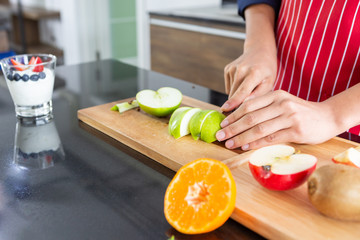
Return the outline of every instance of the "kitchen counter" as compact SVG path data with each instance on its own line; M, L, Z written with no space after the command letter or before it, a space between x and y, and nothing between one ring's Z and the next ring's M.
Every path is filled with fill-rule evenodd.
M213 232L199 236L186 236L175 231L167 222L163 213L163 196L174 172L141 154L102 134L83 125L77 118L77 110L88 107L135 96L138 91L145 88L156 89L165 85L179 88L184 94L220 106L225 100L227 96L204 87L150 71L144 70L112 60L101 61L69 66L61 66L56 69L56 87L53 97L54 119L50 125L30 127L22 125L16 118L13 103L3 78L0 79L0 223L0 240L43 239L128 239L165 240L174 235L176 239L262 239L262 237L230 219L220 228ZM37 153L28 153L27 157L32 156L31 162L19 150L26 142L34 144L35 148L40 148L47 157L40 161ZM52 150L51 145L56 145L57 152Z

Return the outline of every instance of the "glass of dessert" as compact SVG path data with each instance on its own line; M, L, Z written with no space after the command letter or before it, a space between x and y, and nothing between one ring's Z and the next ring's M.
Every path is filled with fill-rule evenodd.
M0 62L4 76L15 106L16 117L21 118L52 119L52 98L55 76L54 72L56 64L56 58L54 55L46 54L26 54L22 55L18 55L2 59Z

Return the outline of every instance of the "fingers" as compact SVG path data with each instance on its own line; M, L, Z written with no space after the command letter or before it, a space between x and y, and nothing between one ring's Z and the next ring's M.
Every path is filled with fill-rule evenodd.
M242 67L237 65L236 61L232 63L231 63L225 67L224 72L225 85L225 89L226 93L230 95L234 88L235 90L241 83L243 72Z
M256 149L267 146L282 143L293 141L294 138L292 129L286 128L288 129L283 129L273 133L265 137L244 145L242 146L242 150L247 150Z
M232 84L229 93L229 97L230 99L242 83L247 74L244 69L243 69L239 67L235 69L232 74L233 78Z
M260 84L256 86L256 87L251 94L252 98L256 97L261 96L271 91L273 87L273 84L270 78L265 78ZM246 98L245 101L247 100Z
M230 65L227 65L224 69L224 74L225 86L225 90L226 94L229 94L231 86L231 75L229 71Z
M281 135L283 129L290 129L293 124L289 117L289 113L285 110L281 99L291 97L284 94L280 91L275 91L256 98L251 99L245 102L235 111L224 119L221 125L223 129L217 132L216 136L219 141L223 141L226 140L225 145L228 148L232 149L241 147L245 150L255 148L261 145L263 146L284 141L284 136Z
M260 123L238 135L226 141L225 144L226 147L232 149L242 147L243 151L244 150L252 149L266 144L268 145L283 142L285 141L284 137L288 137L289 134L283 136L282 131L285 129L289 129L290 125L285 116L281 117L277 117L273 119Z
M239 69L237 69L234 74L231 83L231 87L229 87L230 91L229 92L229 99L224 104L221 108L221 110L226 112L231 111L236 108L241 104L251 95L256 94L254 96L266 93L272 88L268 86L270 85L265 86L261 86L263 82L268 82L263 79L262 73L258 70L252 68L251 71L247 71Z
M272 114L277 112L281 112L281 109L272 110L264 109L263 111L259 111L256 116L256 114L249 115L246 119L242 119L245 115L255 111L266 107L270 105L274 102L274 95L273 93L269 93L265 95L257 98L248 98L248 100L241 105L238 109L224 119L221 124L221 127L224 128L231 124L232 124L239 120L245 120L244 124L248 127L252 127L256 122L255 120L251 120L251 119L256 117L258 122L261 118L265 119L265 115L273 116L272 115ZM277 106L273 106L273 108L275 107ZM272 117L268 117L268 119L270 118Z

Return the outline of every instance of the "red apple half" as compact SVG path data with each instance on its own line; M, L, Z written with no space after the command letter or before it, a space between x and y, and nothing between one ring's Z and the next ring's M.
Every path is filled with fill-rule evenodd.
M249 161L249 167L254 178L263 186L268 189L280 191L293 189L303 184L314 170L315 170L317 162L317 158L312 155L306 154L296 153L293 147L286 145L272 145L255 150L252 154Z
M352 166L360 168L360 148L358 147L356 148L350 148L343 152L333 157L332 160L333 162L343 164Z

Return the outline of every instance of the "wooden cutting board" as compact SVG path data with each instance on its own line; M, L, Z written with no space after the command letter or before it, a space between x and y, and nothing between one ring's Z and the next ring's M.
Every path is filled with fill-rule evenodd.
M232 215L233 219L267 238L276 239L360 239L360 223L335 220L321 215L311 204L308 198L306 184L293 190L282 192L270 191L260 186L253 178L249 170L247 161L251 152L234 151L226 149L222 143L207 143L193 140L190 135L176 140L168 132L168 118L159 118L151 116L139 110L133 109L120 114L109 109L117 103L132 100L126 99L124 100L79 110L78 117L83 122L134 149L175 171L185 164L195 159L204 157L218 159L227 164L231 170L237 185L236 209ZM357 146L360 144L339 138L333 138L327 142L317 145L302 145L290 144L302 152L311 154L317 157L319 161L318 166L333 164L330 159L335 155L351 147ZM199 107L203 109L219 109L218 107L189 97L184 96L182 106Z

